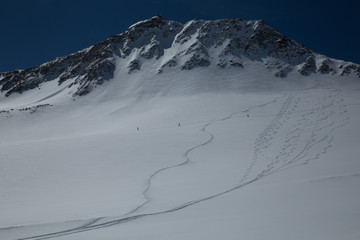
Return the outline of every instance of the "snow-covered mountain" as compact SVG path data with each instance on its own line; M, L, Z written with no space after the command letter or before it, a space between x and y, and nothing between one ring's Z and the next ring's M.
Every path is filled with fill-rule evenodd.
M132 25L124 33L113 36L88 48L67 56L56 58L49 62L24 70L0 73L0 90L8 96L15 92L20 93L38 87L43 83L49 81L56 81L60 88L64 86L77 86L72 95L84 95L90 92L94 87L114 78L121 72L132 74L139 72L146 72L148 77L176 70L190 71L195 68L206 68L213 65L221 72L235 67L238 72L250 67L254 62L259 63L273 75L284 79L291 72L297 72L303 75L308 75L316 73L336 75L354 75L360 78L360 65L329 58L316 53L302 45L284 36L260 20L225 19L212 21L198 20L192 20L185 24L173 21L167 21L160 16L156 16L150 19Z
M360 239L360 160L360 90L359 65L326 57L310 50L298 43L283 36L260 21L246 21L239 19L211 21L195 20L184 24L165 20L158 16L133 25L125 32L73 54L27 69L0 74L0 214L0 240L98 240L141 239L172 240L185 239L194 240L231 240L246 239L257 240L302 239L351 240Z

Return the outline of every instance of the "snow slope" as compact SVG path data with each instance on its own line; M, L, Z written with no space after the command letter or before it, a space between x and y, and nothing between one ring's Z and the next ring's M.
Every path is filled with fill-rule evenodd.
M37 89L2 99L0 150L0 190L0 238L5 239L173 239L286 239L359 239L358 223L360 218L359 202L360 198L359 126L360 114L359 82L355 79L314 74L311 78L297 75L280 80L259 69L239 73L196 70L188 73L173 72L172 79L149 78L145 81L146 87L137 84L136 79L145 77L135 74L124 89L124 82L112 81L73 102L50 82ZM171 81L172 88L164 92L151 92L164 81ZM218 88L219 81L225 84L226 88Z

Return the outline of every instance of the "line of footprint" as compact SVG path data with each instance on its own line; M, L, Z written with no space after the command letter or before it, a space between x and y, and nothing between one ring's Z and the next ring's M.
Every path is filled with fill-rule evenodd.
M348 116L344 116L347 112L346 107L343 103L344 101L340 94L340 91L334 90L326 90L327 94L320 99L315 95L307 96L309 92L302 92L289 94L283 104L279 112L271 122L258 136L254 144L254 155L248 167L245 171L241 178L240 183L245 182L249 177L253 170L255 165L267 165L262 171L253 173L257 175L258 178L272 173L287 166L307 164L313 160L320 158L321 155L326 154L333 145L334 138L333 133L334 130L346 124L349 118ZM299 104L305 100L312 100L309 110L298 110ZM315 154L309 155L310 149L314 149L314 145L323 144L324 146L319 149ZM279 149L273 144L275 139L283 143ZM328 121L332 115L335 121ZM274 152L279 154L271 156Z
M284 142L280 151L275 157L260 174L264 175L272 172L274 168L279 169L289 166L295 163L298 165L306 164L313 160L318 159L322 154L326 154L331 147L334 140L333 130L343 125L347 118L341 116L346 113L345 105L342 104L343 100L339 95L339 91L329 91L327 95L320 99L320 103L315 103L311 106L310 110L300 115L294 125L294 129L288 131L285 136ZM316 155L309 156L309 152L315 145L322 143L325 145L314 154ZM334 115L339 115L341 119L336 118L337 121L328 122L329 118ZM290 114L292 119L297 118L296 113L293 112L294 108L291 108ZM299 145L305 143L305 146ZM304 141L300 141L303 139L307 139Z
M254 167L257 163L259 158L262 154L263 150L264 151L271 146L274 136L283 124L285 122L280 120L284 119L288 114L288 108L289 108L294 97L294 94L290 93L286 98L278 113L268 126L262 131L261 132L255 141L253 157L248 167L245 171L240 180L240 184L241 183L245 182L248 178Z

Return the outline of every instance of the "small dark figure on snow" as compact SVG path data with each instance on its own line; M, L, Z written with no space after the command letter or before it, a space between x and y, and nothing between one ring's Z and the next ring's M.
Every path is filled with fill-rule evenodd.
M178 122L178 126L181 126L180 122L179 124Z
M247 114L247 117L249 117L249 114Z
M137 127L137 131L139 131L139 127Z

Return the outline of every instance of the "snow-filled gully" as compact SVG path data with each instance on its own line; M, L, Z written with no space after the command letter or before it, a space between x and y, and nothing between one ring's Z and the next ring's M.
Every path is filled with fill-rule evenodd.
M335 90L319 90L309 89L307 90L290 93L284 96L276 98L269 102L254 106L244 110L232 113L225 117L220 119L208 122L202 126L201 131L208 135L208 139L201 143L186 150L183 155L185 160L178 164L161 168L155 172L147 179L145 189L143 193L145 201L140 205L126 214L125 217L113 220L107 220L106 216L105 218L91 219L86 223L78 227L66 230L33 236L22 238L18 240L35 239L48 239L108 227L146 217L174 212L188 207L220 196L241 188L279 171L283 171L289 168L309 163L314 160L318 159L320 155L325 154L332 145L334 139L333 132L338 128L346 124L348 119L346 115L346 107L341 96L341 91ZM253 157L249 162L248 166L240 178L240 181L230 188L216 194L203 198L190 201L169 209L151 213L135 214L151 201L148 195L151 190L153 178L166 170L184 166L191 161L191 153L211 143L217 137L207 128L214 124L228 120L239 114L249 113L256 108L260 109L268 105L276 102L284 97L281 108L267 127L260 132L254 144L254 152ZM321 94L317 95L317 91L322 91L327 94ZM252 117L261 117L261 115L252 115Z

